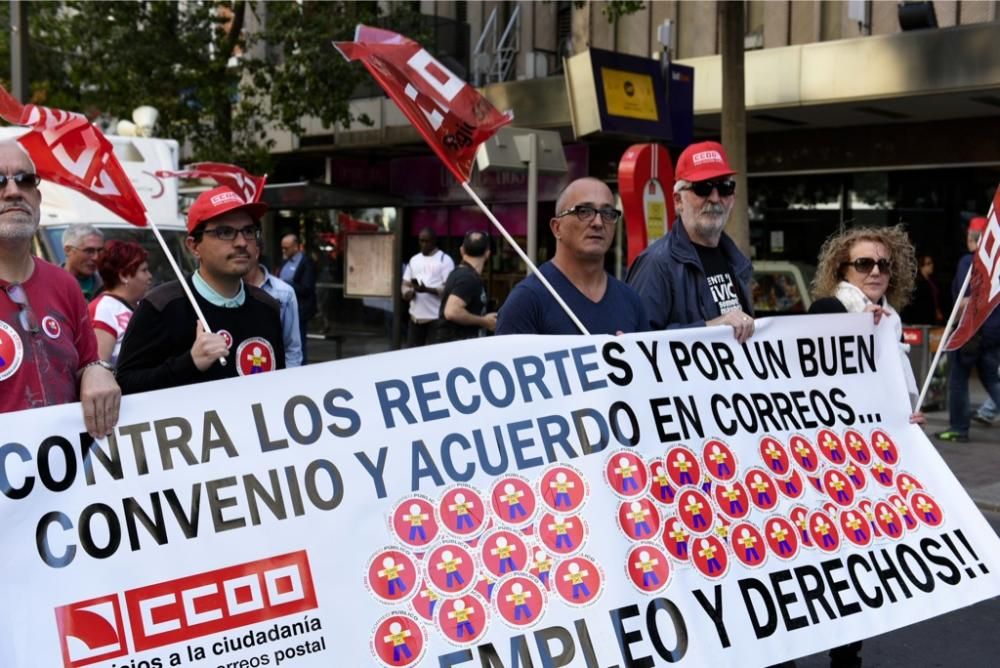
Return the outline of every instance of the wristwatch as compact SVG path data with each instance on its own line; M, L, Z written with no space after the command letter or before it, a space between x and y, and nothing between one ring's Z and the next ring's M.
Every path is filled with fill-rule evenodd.
M110 372L114 373L114 366L108 362L102 359L99 359L85 365L81 371L84 371L88 368L94 366L99 366Z

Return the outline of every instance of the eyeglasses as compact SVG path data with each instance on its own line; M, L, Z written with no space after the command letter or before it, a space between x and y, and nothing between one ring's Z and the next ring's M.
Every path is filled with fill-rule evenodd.
M892 272L892 264L891 260L883 258L877 260L873 258L864 257L842 263L842 267L853 266L856 271L866 275L871 273L873 269L877 266L881 274L887 274Z
M569 215L575 215L581 222L588 223L594 220L597 214L600 214L602 222L606 224L616 224L622 215L622 211L609 207L598 208L588 205L577 205L572 208L563 211L556 214L556 218L560 218Z
M681 188L683 190L688 190L693 191L698 197L709 197L713 189L717 190L720 197L727 197L734 194L736 187L736 182L732 180L718 181L710 181L701 181L692 183L688 186Z
M104 251L104 247L81 247L71 246L69 247L84 254L90 256L95 256L99 255Z
M234 241L238 234L248 241L254 241L260 238L260 228L255 225L248 226L241 228L236 228L229 226L223 225L215 228L202 230L202 234L208 234L213 236L222 241Z
M23 287L20 283L14 283L5 287L5 291L8 296L19 309L19 318L22 329L32 334L36 334L41 330L37 319L27 299L26 293Z
M41 181L41 177L34 173L19 172L12 175L0 174L0 190L4 189L11 180L17 185L19 189L24 190L32 189L38 186Z

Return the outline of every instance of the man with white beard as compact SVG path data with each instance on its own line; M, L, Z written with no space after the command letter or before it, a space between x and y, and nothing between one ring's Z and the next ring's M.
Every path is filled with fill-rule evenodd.
M723 231L735 201L735 182L730 178L735 172L729 165L723 147L718 142L702 142L687 147L678 158L673 196L678 217L668 234L655 242L638 256L628 272L627 283L641 295L652 330L673 328L727 325L731 327L737 341L742 344L752 335L754 328L750 282L752 269L750 261Z

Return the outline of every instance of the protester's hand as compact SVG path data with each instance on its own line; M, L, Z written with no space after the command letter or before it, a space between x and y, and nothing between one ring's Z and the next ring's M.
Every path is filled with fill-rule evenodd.
M497 312L486 313L484 317L485 321L483 327L489 331L494 332L496 328L497 320Z
M199 320L196 324L196 338L191 350L191 356L198 371L205 371L216 361L229 355L229 349L223 336L216 333L207 333Z
M884 315L888 315L886 311L880 306L873 304L869 304L864 307L864 312L872 312L874 315L874 322L877 326Z
M753 318L741 310L732 310L719 317L705 323L710 326L723 325L727 325L733 327L734 337L740 345L747 341L754 332L755 324Z
M80 398L86 430L93 438L102 438L110 434L118 422L121 396L121 390L112 373L98 364L84 368L80 381Z
M922 412L918 410L913 412L909 418L909 423L918 425L922 426L926 424L926 416Z
M420 293L425 293L429 291L427 287L418 280L413 281L414 291Z

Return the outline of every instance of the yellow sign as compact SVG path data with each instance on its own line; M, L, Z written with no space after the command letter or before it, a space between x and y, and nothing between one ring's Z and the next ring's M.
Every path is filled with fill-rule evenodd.
M601 67L601 76L608 113L612 115L643 120L658 121L659 117L652 77L648 75Z

